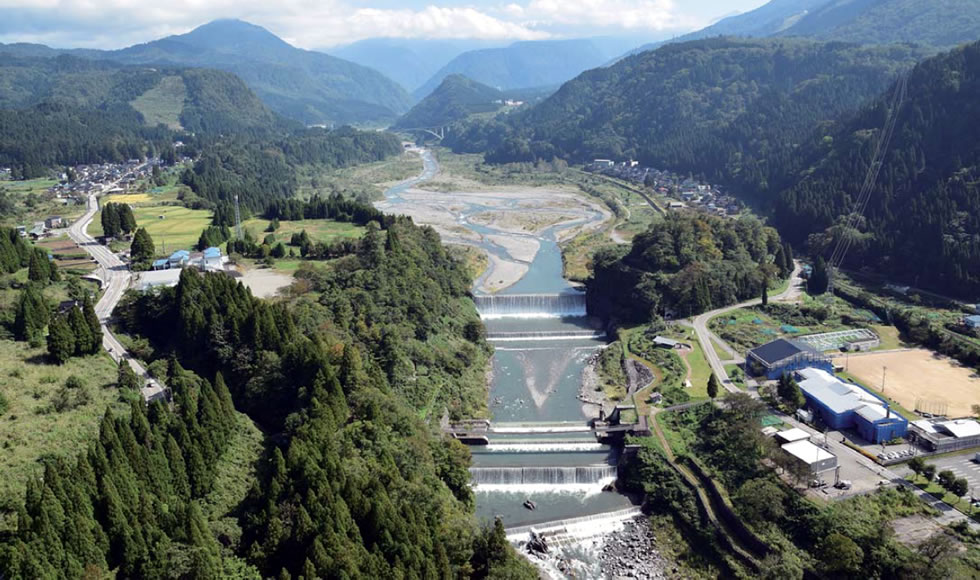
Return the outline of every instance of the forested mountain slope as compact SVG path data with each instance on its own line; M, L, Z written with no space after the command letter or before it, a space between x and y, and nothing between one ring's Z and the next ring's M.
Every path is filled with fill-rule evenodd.
M223 134L264 135L299 128L272 112L233 74L203 69L134 67L61 55L54 58L5 56L0 63L0 166L14 167L17 175L30 177L40 175L50 166L124 160L145 155L150 148L159 151L173 144L173 130L193 131L202 140Z
M469 51L458 56L442 68L427 82L413 93L419 101L437 88L444 78L454 73L501 90L555 85L567 81L585 70L601 65L608 60L601 50L591 40L580 39L576 40L518 42L506 47Z
M980 126L980 42L922 62L913 70L908 79L906 101L900 109L897 126L866 213L866 219L846 263L854 268L867 266L914 284L974 298L980 289L980 143L976 128ZM879 132L886 117L890 94L886 94L852 119L816 135L800 153L799 170L776 201L775 216L779 228L796 243L835 224L840 215L852 210ZM811 239L815 250L823 249L838 230Z
M941 48L953 46L980 38L980 6L973 0L772 0L757 9L723 19L708 27L679 37L673 42L682 42L716 36L760 37L789 36L870 44L913 43ZM626 55L658 48L666 43L660 42L644 45Z
M503 93L495 89L472 80L458 74L454 74L446 77L436 90L416 105L393 125L392 129L434 127L464 119L473 114L497 111L502 105Z
M81 50L57 50L38 45L22 44L0 45L0 52L22 55L47 56L69 53L80 57L138 65L196 67L217 69L237 74L273 111L307 124L340 124L390 121L409 108L412 99L398 84L372 69L322 53L303 50L292 46L263 28L237 20L217 20L186 33L114 51Z
M632 158L650 166L697 174L748 191L767 190L771 179L790 161L797 144L803 142L817 124L853 110L879 94L901 70L912 65L918 53L908 46L868 47L793 39L763 40L715 38L665 46L655 51L638 54L607 68L591 70L564 85L558 92L530 110L500 119L477 122L452 133L446 142L458 151L490 150L486 158L492 162L529 161L558 156L577 163L597 158Z

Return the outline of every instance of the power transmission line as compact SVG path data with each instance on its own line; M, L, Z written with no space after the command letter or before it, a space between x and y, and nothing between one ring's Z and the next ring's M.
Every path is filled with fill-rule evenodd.
M887 151L896 126L899 111L907 95L907 74L902 74L897 82L890 101L888 115L883 126L874 150L868 170L853 209L843 225L843 229L828 264L828 292L832 293L836 276L848 251L853 243L855 232L864 214L883 165L883 159Z

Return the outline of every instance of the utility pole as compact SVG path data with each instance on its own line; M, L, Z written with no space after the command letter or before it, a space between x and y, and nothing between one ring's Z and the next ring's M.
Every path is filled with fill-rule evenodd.
M237 194L234 196L235 206L235 227L236 239L239 240L243 239L241 227L241 222L239 201L239 197Z
M883 395L885 392L885 382L887 366L883 366L882 381L881 389Z

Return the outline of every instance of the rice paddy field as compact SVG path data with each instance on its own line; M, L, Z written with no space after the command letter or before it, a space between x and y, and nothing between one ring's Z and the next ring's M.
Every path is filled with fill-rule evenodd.
M167 255L179 249L190 249L196 245L201 233L211 222L211 212L207 210L196 210L174 205L151 205L147 206L133 205L133 211L138 227L144 227L152 238L158 255ZM95 216L88 229L90 235L97 237L103 234L100 210Z

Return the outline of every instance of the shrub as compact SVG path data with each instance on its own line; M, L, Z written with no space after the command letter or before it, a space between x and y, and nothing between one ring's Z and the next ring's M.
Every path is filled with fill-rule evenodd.
M69 389L79 389L84 387L84 381L76 375L72 375L67 378L65 383L65 387Z

